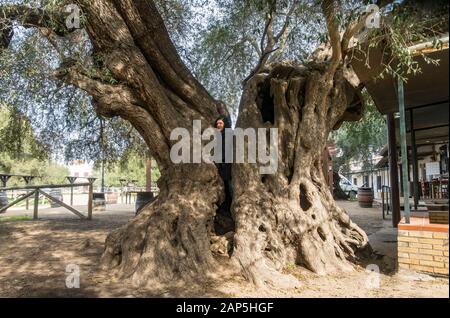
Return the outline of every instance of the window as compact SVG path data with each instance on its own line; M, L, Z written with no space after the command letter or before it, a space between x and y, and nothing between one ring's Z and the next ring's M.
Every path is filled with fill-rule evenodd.
M365 176L363 176L363 186L367 186L366 187L370 186L369 183L369 176L367 175Z
M353 178L353 184L356 185L357 185L357 178Z
M377 189L378 189L380 190L382 186L382 180L381 176L377 176Z

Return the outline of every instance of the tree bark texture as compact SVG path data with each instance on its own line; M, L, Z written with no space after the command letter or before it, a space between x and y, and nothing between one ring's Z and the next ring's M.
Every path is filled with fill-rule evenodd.
M119 116L133 125L147 143L151 156L156 160L161 171L160 193L155 201L143 208L141 213L125 225L108 236L102 259L103 266L114 271L124 278L131 278L137 285L146 286L177 281L200 281L216 271L218 263L211 250L214 233L214 222L217 208L224 199L224 185L215 166L211 163L174 165L170 159L170 148L176 142L169 139L173 128L182 127L192 132L192 119L202 120L202 129L212 126L217 115L216 102L185 66L177 53L154 3L147 0L78 0L86 21L85 27L93 46L98 72L106 68L115 80L114 84L74 63L66 64L54 73L57 78L84 90L92 96L95 109L100 115L107 117ZM248 80L243 91L237 127L248 128L279 128L279 163L277 172L272 175L261 175L256 164L235 164L233 168L233 185L234 195L232 210L235 231L225 235L234 245L228 252L234 265L251 281L260 286L284 283L290 286L298 283L290 277L281 274L286 265L298 264L320 274L351 269L350 261L355 258L355 251L368 245L367 236L334 201L322 171L321 156L330 131L343 121L360 116L360 94L346 65L337 62L334 50L331 58L325 49L321 54L314 55L311 62L303 66L284 64L273 65ZM46 28L37 21L33 21L32 26Z
M279 161L277 174L260 176L257 165L245 164L235 164L233 171L233 184L235 193L233 208L236 225L233 256L243 268L248 278L258 285L283 281L290 282L278 274L289 264L298 264L320 274L352 269L349 260L355 257L355 251L368 245L367 235L355 224L351 221L347 213L334 202L322 170L321 154L326 145L329 133L344 115L348 107L357 95L356 91L345 78L342 69L337 71L334 77L330 77L323 65L313 63L303 66L277 65L267 74L261 74L253 78L246 87L241 102L241 110L237 125L242 128L255 127L279 128ZM267 113L267 108L274 117L265 122L261 113Z

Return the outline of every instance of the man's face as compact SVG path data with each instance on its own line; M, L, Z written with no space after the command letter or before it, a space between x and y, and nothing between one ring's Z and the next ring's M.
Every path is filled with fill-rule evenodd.
M220 130L221 132L224 128L224 122L222 120L218 120L216 123L216 128Z

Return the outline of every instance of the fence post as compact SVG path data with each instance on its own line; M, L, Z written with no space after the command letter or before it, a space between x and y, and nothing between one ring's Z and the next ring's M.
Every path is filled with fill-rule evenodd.
M88 220L90 220L92 219L93 205L93 187L94 183L97 178L92 177L88 177L89 184L89 188L88 207Z
M88 203L88 220L92 220L93 201L93 182L91 182L89 186Z
M70 196L70 205L73 206L73 190L74 182L76 181L77 177L67 176L66 178L69 182L71 184L70 191L71 191Z
M22 176L27 186L31 185L32 182L35 177L33 176ZM27 197L26 202L26 210L30 209L29 208L29 202ZM26 190L26 194L27 193L30 191Z
M39 197L39 189L38 187L35 191L34 196L35 194L34 201L34 209L33 218L34 220L38 220L38 213Z

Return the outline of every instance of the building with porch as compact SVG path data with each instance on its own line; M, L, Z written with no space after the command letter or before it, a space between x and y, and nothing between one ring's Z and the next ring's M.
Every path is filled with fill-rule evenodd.
M352 65L354 70L373 99L378 110L386 116L388 131L388 146L381 152L382 157L376 165L378 169L389 169L389 178L385 178L389 191L393 226L398 228L398 267L440 275L449 275L448 240L448 217L449 211L448 196L449 88L449 63L448 33L442 35L439 40L443 45L439 48L435 48L432 40L419 43L408 48L422 71L417 74L410 76L406 82L388 75L383 78L374 78L386 58L384 48L377 47L371 48L369 61L356 58ZM439 62L438 66L428 62L422 55Z

